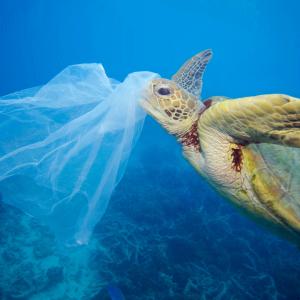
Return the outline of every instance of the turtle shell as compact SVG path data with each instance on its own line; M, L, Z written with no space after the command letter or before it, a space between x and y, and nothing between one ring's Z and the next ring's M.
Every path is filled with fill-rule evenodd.
M267 213L263 213L261 216L257 215L258 221L267 226L270 230L284 238L289 240L300 247L300 156L300 148L296 148L273 144L262 143L249 145L249 147L256 155L254 167L248 175L255 195Z
M287 147L282 145L270 144L263 143L256 146L265 162L272 177L277 179L277 185L281 192L281 196L279 200L282 204L284 206L292 209L296 215L300 218L300 148Z

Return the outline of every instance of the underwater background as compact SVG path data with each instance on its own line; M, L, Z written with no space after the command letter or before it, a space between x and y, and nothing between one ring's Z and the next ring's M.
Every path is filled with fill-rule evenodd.
M69 249L67 253L57 248L52 233L33 219L14 208L2 203L0 207L0 299L51 299L56 300L95 299L152 299L196 299L300 299L300 251L296 247L264 230L238 212L199 177L182 156L180 145L148 116L142 135L131 156L125 176L115 191L106 214L96 228L88 246ZM69 64L102 62L109 76L121 80L131 71L148 70L169 78L185 60L203 49L213 48L214 56L204 76L203 98L215 95L238 97L269 93L282 93L300 97L300 31L299 20L300 2L291 0L209 0L154 0L148 1L126 0L1 0L0 5L0 95L45 83Z

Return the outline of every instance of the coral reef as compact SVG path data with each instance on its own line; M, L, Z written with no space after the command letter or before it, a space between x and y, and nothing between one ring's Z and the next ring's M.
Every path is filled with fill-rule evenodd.
M55 300L62 299L89 299L96 292L95 287L98 281L97 274L86 265L87 255L83 250L73 249L63 252L56 248L54 238L45 227L38 224L30 217L23 214L14 208L1 204L0 209L0 235L1 239L0 256L0 289L1 299L5 300L20 299L51 299Z
M151 140L151 135L146 133L136 149L129 163L126 175L114 193L107 213L96 229L90 244L86 247L71 248L64 252L56 248L53 236L42 226L36 223L33 219L6 205L2 205L0 211L0 298L9 300L14 299L89 300L108 299L107 286L112 283L120 288L127 299L133 300L176 299L194 300L224 299L298 299L300 295L300 251L295 247L265 231L241 215L213 191L192 169L181 156L180 150L172 139L165 136L163 132L157 129L157 140Z

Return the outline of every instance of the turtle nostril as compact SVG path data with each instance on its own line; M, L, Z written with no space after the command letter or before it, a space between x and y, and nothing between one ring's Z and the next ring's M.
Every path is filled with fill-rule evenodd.
M159 88L157 92L161 95L169 95L171 93L169 88L164 88L166 87L162 88Z

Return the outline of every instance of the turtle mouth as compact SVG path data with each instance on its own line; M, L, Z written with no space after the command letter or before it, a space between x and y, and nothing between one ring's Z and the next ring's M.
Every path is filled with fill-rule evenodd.
M146 98L143 94L143 96L139 103L142 108L149 114L154 117L157 112L157 111L153 105L152 105L150 100L149 100L147 96Z
M152 113L155 109L154 105L151 102L151 98L149 94L149 90L147 89L145 90L144 90L141 96L141 99L139 103L142 108L148 113L152 115Z
M140 105L144 110L144 111L160 123L163 118L165 118L164 114L162 112L158 106L154 104L153 103L149 98L147 95L147 93L145 93L139 103Z
M146 98L143 97L139 102L139 105L148 113L150 109L151 106L149 102Z
M159 123L163 125L164 124L170 121L170 116L166 113L165 109L162 108L155 94L153 94L153 86L150 86L143 91L141 95L141 99L139 103L142 108L142 109Z

